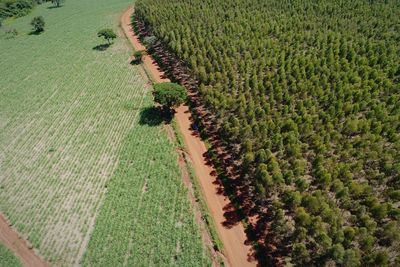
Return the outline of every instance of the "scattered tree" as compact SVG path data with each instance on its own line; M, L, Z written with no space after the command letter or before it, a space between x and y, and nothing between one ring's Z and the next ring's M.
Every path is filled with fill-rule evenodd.
M30 24L33 26L33 32L38 33L43 32L44 30L45 22L43 17L42 16L38 16L33 18Z
M111 29L107 28L100 30L97 35L99 37L103 37L108 43L110 45L112 40L116 38L117 36L115 32Z
M139 51L135 51L134 54L134 61L139 64L140 63L142 63L143 57L146 54L144 50L137 50Z
M164 83L159 83L154 85L154 96L155 102L156 102L162 105L166 110L170 111L171 109L172 108L177 107L186 101L187 97L187 93L185 88L184 87L180 85L175 83L166 82Z

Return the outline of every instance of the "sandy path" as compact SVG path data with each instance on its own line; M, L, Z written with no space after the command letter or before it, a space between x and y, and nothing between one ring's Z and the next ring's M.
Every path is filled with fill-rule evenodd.
M212 182L216 182L216 177L211 175L214 170L211 166L207 165L204 155L207 151L206 147L200 138L193 134L191 128L190 112L187 106L182 106L177 109L175 116L181 132L183 136L187 151L191 160L197 177L202 188L202 192L211 214L215 222L218 233L224 247L223 248L227 261L226 265L235 267L256 266L256 262L249 262L248 258L251 252L251 246L245 245L246 237L244 228L241 223L227 229L222 223L226 220L224 216L224 207L230 204L229 198L217 193L218 186ZM136 50L144 50L145 48L139 41L135 35L131 27L130 17L134 10L131 6L123 15L121 19L121 25L127 37L131 42ZM163 78L164 74L150 56L143 57L143 63L148 71L150 71L155 81L160 82L170 81L167 79Z
M5 218L1 213L0 215L0 241L18 257L23 265L27 267L45 267L49 266L48 264L35 254L33 250L29 248L25 240L21 238L19 238L18 234L14 231Z

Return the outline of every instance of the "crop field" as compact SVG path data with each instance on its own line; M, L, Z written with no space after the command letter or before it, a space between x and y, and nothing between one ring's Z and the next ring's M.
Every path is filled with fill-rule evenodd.
M107 185L108 191L108 196L98 217L95 230L88 248L84 263L85 266L203 266L211 265L202 247L200 238L192 238L199 236L196 224L188 205L186 187L175 177L180 177L179 170L176 165L177 156L171 149L170 142L161 129L153 130L155 120L148 116L149 110L145 108L140 117L139 122L140 126L135 128L128 136L122 150L120 164L113 177ZM144 105L149 108L152 104L150 98L146 98Z
M50 8L49 4L40 5L28 16L4 22L5 27L16 29L19 34L14 38L8 38L4 33L0 33L0 171L0 211L6 215L16 228L40 253L45 259L58 266L78 264L84 259L88 266L98 263L128 263L136 266L143 265L178 264L190 261L191 265L208 265L208 259L182 183L173 144L169 140L161 126L147 123L141 110L152 105L150 89L140 72L140 68L129 64L131 49L117 26L121 13L132 2L125 0L68 0L62 8ZM96 36L97 30L109 26L118 31L119 38L105 52L92 49L105 42ZM42 15L46 21L45 31L39 35L30 34L29 20L38 15Z
M18 259L14 256L12 252L7 249L4 245L0 244L0 266L9 267L18 267L22 266Z

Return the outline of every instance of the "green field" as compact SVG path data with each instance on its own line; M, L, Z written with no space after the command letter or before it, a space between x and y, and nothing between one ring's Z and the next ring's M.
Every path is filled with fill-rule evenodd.
M0 244L0 267L20 267L22 266L20 262L11 251L7 249L4 245Z
M209 261L202 244L198 227L195 222L187 197L186 190L181 182L174 146L167 137L161 126L148 124L141 115L141 110L152 105L150 89L142 75L140 67L129 65L129 58L132 50L118 26L120 14L132 3L127 0L68 0L63 8L50 8L49 4L40 5L28 16L5 22L5 27L18 29L19 35L10 39L0 32L0 170L0 211L6 215L20 233L53 265L73 265L84 261L87 266L111 266L123 263L135 266L146 265L208 265ZM104 42L95 35L102 27L113 27L118 33L119 37L107 51L97 51L92 48ZM45 32L39 35L30 35L29 21L36 15L42 15L46 23Z

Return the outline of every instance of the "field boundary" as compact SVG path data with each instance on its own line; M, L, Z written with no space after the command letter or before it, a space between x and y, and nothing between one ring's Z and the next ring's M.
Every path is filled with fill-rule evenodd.
M196 173L197 180L201 186L201 190L216 226L218 234L224 245L224 254L226 258L225 264L229 266L255 266L256 262L251 258L252 248L246 241L246 236L244 227L241 223L228 227L223 224L225 220L224 215L226 207L231 205L229 198L217 193L218 187L214 181L217 178L214 176L215 170L212 166L208 164L204 156L207 151L206 146L199 136L194 133L190 130L191 114L188 106L182 106L177 109L176 117L177 123L183 135L189 157L193 163L194 169ZM134 11L134 7L129 7L121 19L123 20L122 24L128 38L132 43L136 50L145 50L138 37L133 31L130 18ZM145 69L154 75L152 80L156 82L164 82L169 81L165 74L158 66L158 65L150 55L143 56L143 64Z
M196 218L202 229L202 236L206 245L211 253L213 262L216 265L223 265L227 260L223 254L223 244L218 235L214 221L211 215L205 200L201 192L201 188L191 162L187 151L185 147L183 137L175 119L172 122L171 127L176 138L177 152L179 156L179 164L182 165L182 175L188 189L188 193L191 203L196 214Z
M189 201L194 212L196 221L200 224L200 229L203 242L211 256L213 266L225 266L224 262L227 262L225 257L222 252L223 250L223 245L217 233L214 221L208 210L206 203L200 191L199 185L188 157L188 153L185 147L181 132L179 130L176 120L174 119L170 125L165 125L168 135L173 135L171 138L178 156L178 163L182 176L183 183L187 188ZM134 11L133 6L128 8L121 17L120 26L123 30L125 36L135 51L142 50L146 50L140 43L133 30L124 26L128 16L129 18L129 22ZM146 76L150 83L164 82L169 81L167 78L156 76L152 73L152 68L145 63L149 61L144 58L153 60L150 55L144 55L143 64L140 64Z
M15 229L11 225L6 218L1 212L0 215L0 240L8 249L14 253L14 254L21 262L25 267L47 267L50 265L42 259L42 258L38 256L29 244L28 241L21 237Z

